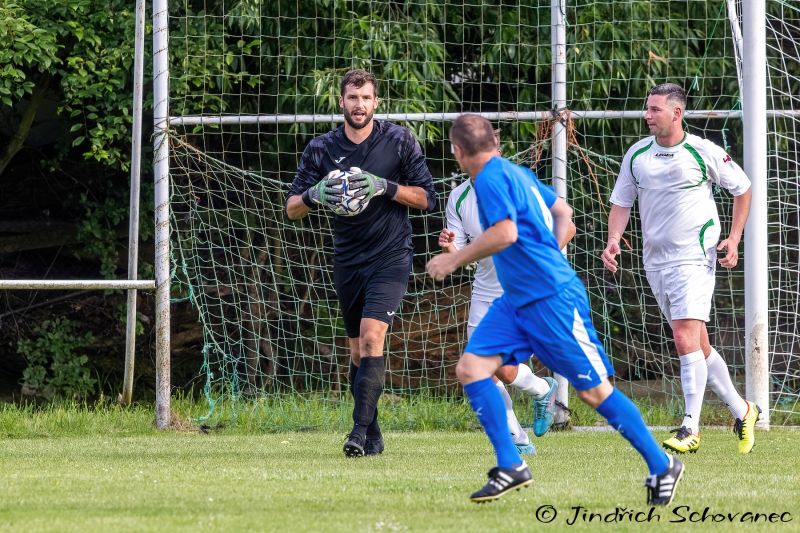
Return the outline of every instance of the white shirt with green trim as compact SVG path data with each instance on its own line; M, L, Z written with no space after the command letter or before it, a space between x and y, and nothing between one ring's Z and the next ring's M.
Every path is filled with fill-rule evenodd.
M645 270L658 270L684 264L703 264L714 266L716 258L716 248L720 235L720 223L712 188L714 182L737 197L750 189L750 182L741 167L721 148L712 142L691 134L686 134L682 142L674 146L662 148L653 135L637 142L625 154L610 202L621 207L632 207L638 195L639 210L643 239L643 261Z
M459 250L479 237L483 232L479 219L477 198L469 178L452 190L449 196L446 208L447 227L455 233L454 243ZM491 256L480 260L476 269L473 283L472 298L484 301L493 301L504 293L498 279Z

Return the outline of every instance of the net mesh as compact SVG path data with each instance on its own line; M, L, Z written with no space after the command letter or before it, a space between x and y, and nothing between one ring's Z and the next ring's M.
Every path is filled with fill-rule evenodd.
M551 110L551 7L463 2L358 3L340 0L313 3L245 1L217 3L213 8L188 0L173 9L170 19L171 90L171 156L174 293L194 303L204 332L204 375L208 400L286 395L336 398L346 389L348 350L331 278L332 242L328 217L319 211L296 223L284 216L285 196L307 141L337 125L339 79L348 68L367 68L380 79L381 113L429 113L423 118L393 115L419 138L436 183L438 209L427 216L412 212L415 260L408 291L387 339L387 387L394 394L424 393L450 398L460 393L453 371L464 342L472 272L462 269L441 285L424 277L424 263L435 253L447 195L462 179L444 141L448 124L440 112L523 112ZM623 2L572 0L562 16L567 25L567 109L552 113L547 120L507 119L497 121L505 155L532 167L546 183L551 180L551 130L556 119L566 124L569 138L567 186L578 232L567 254L589 290L594 323L618 372L618 382L631 393L681 408L678 366L668 329L650 292L641 267L641 238L634 210L623 247L622 272L614 276L604 270L598 256L605 246L608 200L624 151L647 133L640 115L647 90L657 82L674 81L688 88L691 110L731 111L740 108L736 53L725 1L681 2L655 0ZM786 424L797 410L800 365L797 342L798 282L798 178L797 115L785 114L770 120L770 297L771 401ZM798 82L797 7L775 0L768 2L770 104L774 109L797 110ZM709 331L712 343L728 361L737 382L744 384L744 272L740 269L719 270ZM739 116L691 117L685 123L689 131L715 141L742 163L742 125ZM730 227L730 197L717 190L723 231ZM583 111L608 111L605 118L585 118Z

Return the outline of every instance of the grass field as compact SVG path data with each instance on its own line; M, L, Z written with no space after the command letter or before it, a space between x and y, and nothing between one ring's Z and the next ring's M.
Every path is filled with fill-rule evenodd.
M800 432L784 429L758 433L756 450L748 456L737 455L735 437L728 431L710 428L704 432L701 453L684 457L687 469L676 500L670 508L659 508L650 523L636 523L622 517L615 523L573 517L577 505L603 515L624 509L647 513L643 483L646 469L636 453L614 432L556 432L534 440L540 453L529 460L535 479L533 486L492 504L474 505L466 496L481 486L494 460L488 441L480 431L427 431L387 433L387 451L381 457L345 460L340 452L344 434L331 432L256 433L231 430L206 434L192 430L159 432L152 428L152 412L145 407L129 410L52 409L43 414L0 408L0 529L19 531L377 531L676 531L676 526L698 531L724 531L736 526L748 531L800 531ZM791 523L776 523L727 521L713 524L714 514L743 513L791 513ZM707 506L706 522L671 523L696 511L698 521ZM550 510L549 505L558 512L550 524L538 520ZM657 439L666 436L665 431L656 431Z

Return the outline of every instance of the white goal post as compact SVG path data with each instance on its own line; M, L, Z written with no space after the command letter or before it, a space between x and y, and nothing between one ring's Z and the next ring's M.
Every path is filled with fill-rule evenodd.
M742 1L743 14L741 84L742 110L691 110L686 113L687 121L715 118L742 120L744 125L744 169L753 182L752 208L745 232L745 311L746 395L760 406L764 412L758 427L770 428L770 400L768 262L767 162L768 158L767 120L776 117L799 117L800 111L791 109L767 109L767 59L765 19L765 0ZM344 120L340 115L320 114L280 114L232 115L214 114L171 116L169 106L169 21L168 0L153 1L154 156L154 171L156 190L155 276L157 336L156 424L160 429L170 425L170 341L169 337L171 256L170 251L170 147L167 133L173 127L336 123ZM568 116L570 120L596 119L615 120L641 120L642 111L619 110L569 109L566 91L568 79L566 24L567 0L551 0L552 100L549 110L531 110L519 112L479 112L487 119L499 121L547 121ZM564 198L568 194L568 145L566 120L556 120L552 132L551 176L556 192ZM449 112L377 113L376 117L412 123L430 121L446 123L456 118L460 113ZM567 387L560 387L560 402L567 404ZM728 2L728 6L735 8L735 2ZM739 18L729 13L733 22Z

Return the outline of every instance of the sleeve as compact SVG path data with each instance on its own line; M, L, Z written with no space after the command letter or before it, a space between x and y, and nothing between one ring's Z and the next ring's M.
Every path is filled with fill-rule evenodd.
M454 243L459 250L467 245L467 237L464 229L462 220L457 211L456 207L458 200L458 188L456 188L449 195L446 207L446 214L447 228L455 233Z
M725 150L710 141L706 140L703 144L706 152L704 159L707 165L710 180L716 183L734 196L739 196L749 190L751 183L741 167L739 166Z
M290 187L289 196L299 195L303 193L322 179L323 173L319 166L317 154L319 153L319 149L312 140L306 147L300 159L296 175Z
M502 220L509 219L516 223L518 212L512 196L511 184L505 172L499 172L490 176L484 176L480 179L475 179L475 191L478 199L479 211L484 231Z
M633 206L638 193L637 186L631 170L631 160L633 151L633 147L627 151L623 158L619 174L610 198L610 202L621 207L629 208Z
M420 145L409 130L405 129L405 133L403 141L403 152L401 158L402 163L401 175L404 179L403 185L415 186L423 188L426 192L428 203L426 211L430 212L435 208L436 202L436 195L433 183L433 179Z

